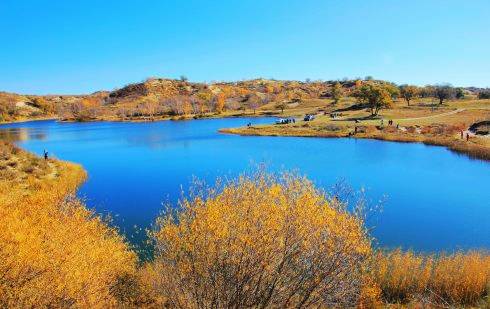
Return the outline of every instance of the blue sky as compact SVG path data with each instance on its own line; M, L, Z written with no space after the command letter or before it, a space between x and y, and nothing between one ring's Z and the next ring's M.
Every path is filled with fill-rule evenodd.
M151 1L91 1L45 1L0 0L0 90L31 94L73 94L113 89L152 76L176 78L184 74L192 81L238 80L260 77L282 79L337 79L370 75L399 83L427 84L447 82L460 86L490 86L490 0L454 1L450 0L362 1L297 0L285 1L250 0L208 1Z

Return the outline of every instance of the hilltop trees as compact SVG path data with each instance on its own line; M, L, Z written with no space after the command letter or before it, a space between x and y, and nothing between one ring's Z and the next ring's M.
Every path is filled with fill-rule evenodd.
M410 106L410 100L415 97L417 96L419 91L417 86L407 85L401 85L400 88L400 93L402 97L406 100L408 106Z
M200 190L188 199L183 199L179 212L160 217L154 239L156 246L155 261L147 270L148 285L173 308L259 308L275 307L279 308L322 307L354 307L358 302L362 289L367 259L371 253L371 246L361 218L350 214L344 205L334 200L330 201L307 180L287 174L277 177L258 173L205 190Z
M367 105L370 110L372 116L378 115L379 111L384 108L391 108L393 102L392 95L389 90L390 90L386 85L382 85L374 83L364 83L363 85L354 91L353 95L358 98L359 101Z

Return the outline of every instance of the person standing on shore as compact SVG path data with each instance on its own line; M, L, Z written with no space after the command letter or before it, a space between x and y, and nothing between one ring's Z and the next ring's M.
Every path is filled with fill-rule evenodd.
M48 160L48 152L45 150L43 150L44 154L44 159L47 160Z

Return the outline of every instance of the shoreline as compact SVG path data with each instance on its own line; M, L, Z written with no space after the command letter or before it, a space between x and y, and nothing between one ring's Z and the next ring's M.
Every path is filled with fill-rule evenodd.
M224 128L219 130L220 133L248 136L293 137L328 138L345 138L368 139L392 142L407 143L421 143L430 146L439 146L446 147L447 149L456 153L465 155L473 159L477 159L485 161L490 161L490 148L472 142L468 142L448 136L428 136L420 134L416 135L412 134L402 134L362 133L352 134L348 132L320 132L310 128L302 130L298 130L294 129L286 130L271 131L271 126L265 127L254 127Z
M16 120L10 121L0 122L0 126L3 125L19 123L23 123L35 121L55 120L56 120L59 118L54 116L52 117L47 117L33 118Z

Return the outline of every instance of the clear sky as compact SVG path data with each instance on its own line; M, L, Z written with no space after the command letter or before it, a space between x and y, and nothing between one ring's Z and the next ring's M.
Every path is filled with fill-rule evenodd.
M217 1L142 0L138 1L86 0L30 0L0 0L0 90L29 94L66 93L86 93L104 89L109 90L153 76L176 78L183 74L193 81L239 80L259 77L282 79L335 79L361 77L368 75L400 83L426 84L448 82L458 86L490 86L490 0L373 0L345 1L313 0L239 0Z

